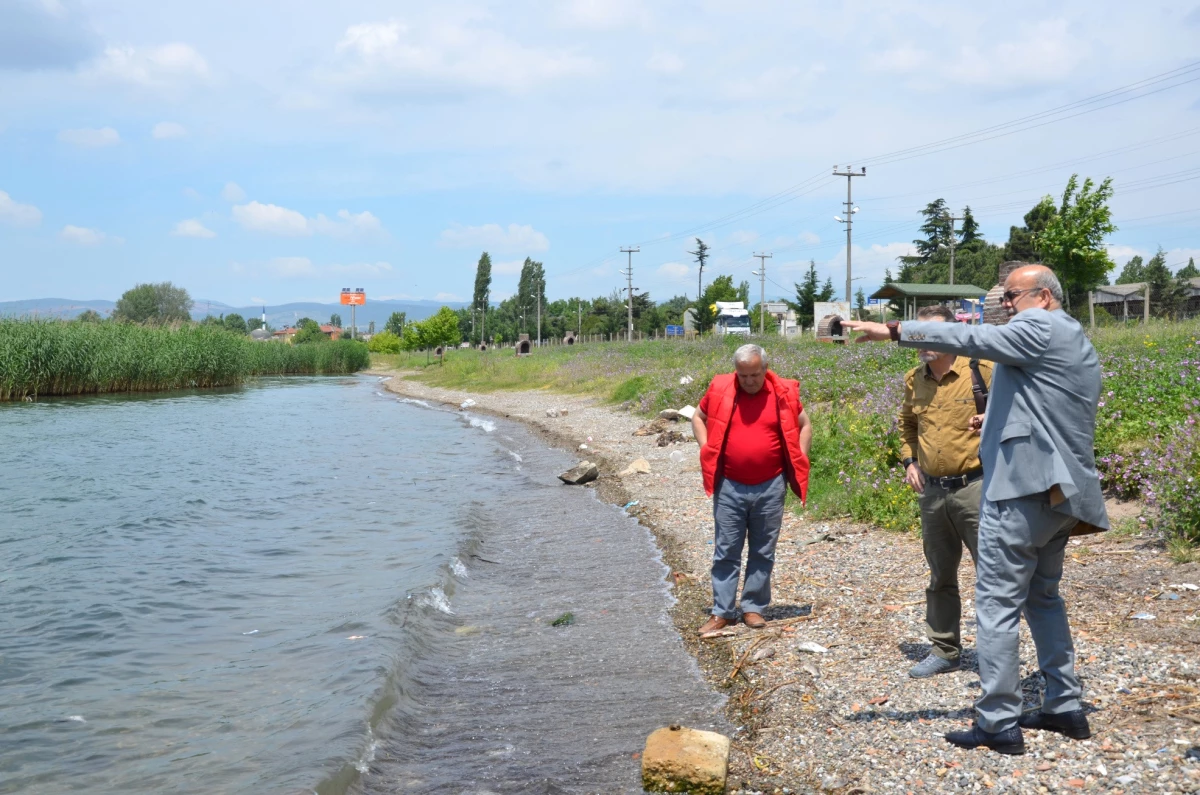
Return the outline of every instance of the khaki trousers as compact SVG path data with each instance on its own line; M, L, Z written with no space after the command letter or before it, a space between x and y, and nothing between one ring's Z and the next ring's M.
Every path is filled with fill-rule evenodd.
M977 545L982 483L981 479L964 487L949 490L927 481L919 501L921 515L924 553L930 569L930 581L926 593L926 624L927 636L933 644L933 653L947 660L958 660L961 653L960 629L961 617L961 602L958 579L958 572L964 545L970 553L973 562L977 560Z

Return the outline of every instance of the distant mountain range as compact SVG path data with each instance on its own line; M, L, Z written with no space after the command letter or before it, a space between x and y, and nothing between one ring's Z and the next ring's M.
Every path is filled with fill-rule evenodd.
M71 319L90 309L106 317L112 313L115 302L104 300L80 300L53 298L44 298L16 301L0 302L0 317L37 317ZM457 309L467 305L461 302L445 302L425 300L369 300L365 305L357 307L355 321L360 329L366 330L372 320L380 329L393 312L405 312L409 321L426 319L443 306ZM345 326L350 325L351 307L333 303L299 302L279 305L266 305L265 310L268 324L275 328L293 325L299 318L308 317L321 323L327 323L333 313L340 315ZM261 316L264 308L260 306L235 307L216 301L196 299L192 311L193 318L198 320L210 314L216 316L237 313L246 318Z

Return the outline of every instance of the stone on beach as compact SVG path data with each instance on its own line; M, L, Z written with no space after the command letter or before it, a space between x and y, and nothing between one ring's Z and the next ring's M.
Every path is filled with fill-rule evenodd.
M638 458L631 462L628 467L618 474L623 477L635 474L651 474L651 467L648 461L643 458Z
M677 411L684 419L691 420L696 412L696 408L690 405L687 405Z
M597 479L599 475L599 469L597 465L589 461L581 461L577 466L566 472L558 476L560 480L570 485L582 485Z
M675 726L658 729L648 737L642 756L642 784L644 789L651 792L691 793L691 795L724 795L730 742L728 737L717 733Z
M679 411L672 409L666 409L661 411L660 410L658 417L664 420L677 421L683 419L683 415Z

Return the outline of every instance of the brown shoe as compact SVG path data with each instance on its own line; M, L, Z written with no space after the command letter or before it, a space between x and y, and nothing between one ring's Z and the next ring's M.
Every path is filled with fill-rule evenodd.
M765 628L768 624L761 614L754 612L745 612L742 617L743 623L748 627L752 629L758 629Z
M709 619L698 631L699 636L724 629L734 624L734 621L719 616L713 615Z

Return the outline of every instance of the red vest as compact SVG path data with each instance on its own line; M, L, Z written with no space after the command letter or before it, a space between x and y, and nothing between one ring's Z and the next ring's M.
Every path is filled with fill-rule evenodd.
M803 409L799 394L799 384L797 380L779 378L776 374L768 370L766 374L776 397L782 437L786 453L784 467L786 478L792 490L804 502L806 498L810 465L807 457L800 447L798 416ZM705 492L709 497L713 494L721 456L723 452L737 392L736 374L722 374L714 377L708 389L708 405L711 410L707 415L706 423L708 431L707 444L699 451Z

